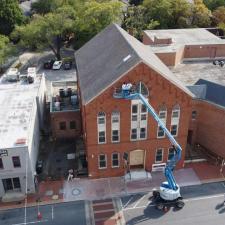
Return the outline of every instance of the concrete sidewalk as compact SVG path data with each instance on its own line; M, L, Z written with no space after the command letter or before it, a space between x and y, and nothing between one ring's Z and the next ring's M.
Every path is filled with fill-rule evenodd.
M122 196L136 193L145 192L149 192L155 188L159 188L160 184L165 180L165 175L161 172L151 172L152 179L144 179L129 181L125 181L123 177L116 177L97 179L80 179L76 178L72 181L68 182L63 180L55 181L44 181L39 184L38 193L31 195L27 195L27 206L33 206L37 205L37 200L40 200L40 205L49 204L72 201L85 200L97 200L110 198ZM186 165L184 169L177 170L173 173L177 182L180 186L199 185L199 184L208 182L225 181L224 177L220 170L220 167L205 162L199 163L193 163ZM0 210L8 209L13 208L19 208L24 207L24 201L19 201L21 202L5 203L0 202Z
M64 183L63 191L64 189L63 201L68 202L66 201L87 200L91 200L104 199L127 195L135 193L146 192L152 191L152 189L158 188L165 179L163 172L155 172L151 174L153 179L141 179L137 180L125 181L123 177L106 178L98 179L88 179L82 180L76 179L72 181ZM177 170L174 174L178 184L181 186L196 185L201 184L201 182L192 168L187 168L185 169Z

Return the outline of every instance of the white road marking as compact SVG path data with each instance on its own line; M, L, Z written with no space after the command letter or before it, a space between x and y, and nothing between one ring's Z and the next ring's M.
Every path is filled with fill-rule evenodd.
M126 208L126 207L131 201L134 197L133 195L127 202L128 203L124 204L122 208Z
M137 206L146 195L143 195L136 203L133 207L134 208L138 207Z
M39 220L41 221L36 221L26 222L26 224L32 224L39 223L46 222L49 220ZM25 225L25 223L19 223L17 224L11 224L14 225Z
M54 218L54 209L52 204L52 221Z
M193 198L182 200L185 202L189 202L203 200L217 198L224 197L224 194L220 194L218 195L209 196L205 197ZM153 207L157 206L155 204L151 205L148 205L147 203L147 205L135 207L127 208L123 208L122 210L124 211L138 209L149 207Z

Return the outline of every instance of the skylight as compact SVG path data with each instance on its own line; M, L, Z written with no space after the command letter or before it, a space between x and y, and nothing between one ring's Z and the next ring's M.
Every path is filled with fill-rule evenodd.
M132 57L131 56L129 53L129 55L124 58L123 57L123 62L125 62Z

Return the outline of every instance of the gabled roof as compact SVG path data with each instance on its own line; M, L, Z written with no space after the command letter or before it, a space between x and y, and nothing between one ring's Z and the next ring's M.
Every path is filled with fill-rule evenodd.
M205 98L202 99L204 99L214 103L225 107L225 86L223 85L218 84L213 82L202 79L201 79L196 82L196 85L206 86L206 89Z
M124 75L126 73L135 66L141 62L143 62L160 74L169 81L174 84L183 91L192 97L193 95L173 74L165 64L148 48L121 28L116 24L111 24L87 43L80 49L75 54L78 76L78 80L80 87L81 96L82 100L82 104L86 105Z

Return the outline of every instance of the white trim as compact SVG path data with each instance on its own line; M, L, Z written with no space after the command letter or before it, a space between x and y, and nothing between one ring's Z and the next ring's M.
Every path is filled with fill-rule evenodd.
M100 153L98 156L98 169L100 170L108 168L107 167L107 159L107 155L103 153ZM106 166L104 167L100 167L100 156L103 155L105 156L105 164Z
M170 132L173 137L177 137L178 135L178 133L179 123L177 124L171 124L170 128ZM176 133L176 135L174 135L171 133L172 129L171 130L172 126L177 126Z
M113 111L111 114L111 141L112 143L116 143L120 142L120 112L118 111ZM113 141L113 131L118 131L118 139L117 141ZM113 118L115 118L113 117L118 118L118 122L113 123Z
M120 153L118 152L113 152L111 155L111 167L114 168L119 168L120 166ZM118 166L113 166L113 154L117 154L118 158Z
M173 149L174 150L174 154L172 155L175 155L175 150L171 147L169 148L168 149L167 162L172 161L170 160L169 159L169 155L170 149Z
M164 171L165 167L166 167L166 163L155 163L157 164L152 164L152 172L159 171Z
M111 130L111 142L114 143L119 143L120 141L120 130L118 129L115 129ZM116 141L113 140L113 131L118 131L118 140Z
M155 155L155 163L158 164L162 163L163 162L164 152L164 148L156 148ZM162 151L162 160L160 161L156 161L157 151L161 149Z
M105 144L106 142L106 131L98 131L98 144ZM104 132L105 133L104 138L105 136L105 142L99 142L99 136L100 138L99 134L100 132Z
M107 138L106 133L106 113L102 111L100 112L98 112L97 117L97 124L98 140L98 144L103 144L107 143L106 136ZM100 132L104 132L105 133L104 137L105 135L105 141L103 142L99 142L99 136L100 138L99 134ZM99 118L104 118L104 122L103 124L99 124ZM99 115L100 113L104 113L104 115Z
M166 127L167 117L167 108L165 109L160 109L158 115L158 116L160 119L164 124ZM164 134L163 136L159 136L159 134L158 136L160 127L158 124L157 131L157 139L162 139L166 137L165 131L162 129L162 130ZM160 114L162 113L165 113L165 117L164 118L160 118Z

